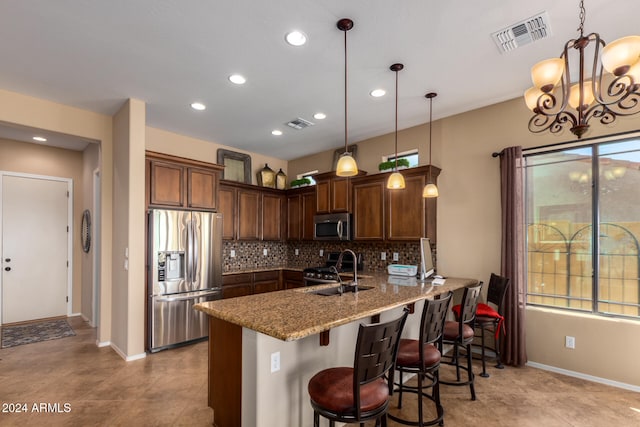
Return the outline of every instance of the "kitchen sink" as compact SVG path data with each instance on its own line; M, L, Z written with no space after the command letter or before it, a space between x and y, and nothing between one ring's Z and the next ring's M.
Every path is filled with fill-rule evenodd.
M318 295L327 296L340 295L339 287L331 287L309 292L310 293ZM344 284L343 287L343 293L354 293L356 288L350 284ZM375 288L372 286L358 286L357 288L358 292L363 291Z

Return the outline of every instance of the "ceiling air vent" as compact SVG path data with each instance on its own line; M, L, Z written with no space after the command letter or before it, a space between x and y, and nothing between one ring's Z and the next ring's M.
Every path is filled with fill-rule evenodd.
M492 34L492 37L501 53L506 53L529 43L537 41L551 36L551 30L549 18L546 11L503 29Z
M292 120L285 124L288 126L298 130L301 130L313 125L315 124L311 122L301 118L299 118Z

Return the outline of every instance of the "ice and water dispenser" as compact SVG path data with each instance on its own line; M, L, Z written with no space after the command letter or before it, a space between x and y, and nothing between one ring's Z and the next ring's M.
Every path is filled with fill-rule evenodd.
M185 277L185 251L163 251L158 252L157 273L158 281L161 282L176 280L183 280Z

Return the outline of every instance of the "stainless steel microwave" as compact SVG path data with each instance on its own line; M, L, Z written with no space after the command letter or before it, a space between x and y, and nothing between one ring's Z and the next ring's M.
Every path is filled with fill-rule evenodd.
M347 213L334 213L332 214L319 214L314 216L314 240L351 240L352 233L351 220L351 214Z

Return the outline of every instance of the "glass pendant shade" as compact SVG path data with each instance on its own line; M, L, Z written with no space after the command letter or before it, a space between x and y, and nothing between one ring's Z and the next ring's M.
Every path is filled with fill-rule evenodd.
M582 108L585 109L594 101L594 95L592 89L592 81L585 81L583 85L583 101ZM568 102L572 108L577 109L580 102L580 93L579 84L574 84L570 89L570 93Z
M537 108L537 104L539 97L544 93L540 89L534 86L525 91L524 95L526 104L529 109L533 111Z
M402 174L398 172L393 172L389 177L387 181L387 185L386 185L388 189L404 189L405 187L405 182L404 178Z
M531 75L534 86L545 92L550 92L561 79L564 69L564 60L561 58L554 58L550 59L544 60L534 65L531 70Z
M436 185L432 183L428 183L423 189L423 198L433 198L438 197L438 190Z
M603 49L601 59L603 67L609 72L617 76L625 74L631 66L633 66L640 59L640 36L628 36L616 40L606 45Z
M336 169L336 175L346 177L354 176L358 174L358 168L355 160L349 152L344 152L346 153L342 154L338 161Z
M634 84L640 84L640 60L630 68L627 74L628 75L632 78L633 78Z

